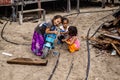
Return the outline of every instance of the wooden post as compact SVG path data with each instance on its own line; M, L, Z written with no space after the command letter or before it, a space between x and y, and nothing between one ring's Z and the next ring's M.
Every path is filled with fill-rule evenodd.
M24 0L22 0L21 9L22 13L21 13L23 16L23 10Z
M79 6L81 5L79 5L80 1L78 0L77 1L77 10L80 14Z
M105 0L102 0L102 8L105 8Z
M45 16L46 15L46 11L44 9L43 11L43 21L47 22L46 21Z
M41 2L42 1L38 0L38 9L41 9ZM41 18L41 11L38 11L38 17Z
M36 12L41 11L43 12L43 21L45 21L45 19L46 11L43 9L34 9L30 10L26 10L17 12L19 13L19 20L20 26L23 22L23 14L26 13L35 12L38 11Z
M19 14L19 24L21 25L23 22L23 10L24 0L22 0L21 8L21 12Z
M12 5L12 21L16 21L17 16L15 11L15 7L16 6Z
M70 12L71 10L71 4L70 0L67 0L67 12Z
M19 24L21 25L23 22L23 15L20 11L19 13Z

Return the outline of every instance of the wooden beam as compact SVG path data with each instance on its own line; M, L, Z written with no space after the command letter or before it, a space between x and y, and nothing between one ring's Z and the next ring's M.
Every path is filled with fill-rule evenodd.
M103 40L93 37L88 39L91 41L94 41L101 44L111 44L111 43L115 44L119 44L120 46L120 42L117 40L110 39L104 40L106 39ZM82 36L81 38L85 39L87 38Z
M80 6L80 0L77 0L77 11L80 12L79 8Z
M38 9L41 9L41 2L42 1L38 0ZM41 17L41 11L38 11L38 15L40 19Z
M67 12L70 12L71 10L71 1L69 0L67 0Z
M120 40L120 37L118 36L111 35L107 34L101 34L107 37L115 39Z
M102 8L105 8L105 0L102 0Z
M24 10L23 13L26 13L38 11L43 11L45 9L32 9L30 10ZM17 12L20 13L22 11Z
M120 55L120 50L116 47L114 43L111 43L111 44L115 50L116 50L119 55Z
M118 25L116 24L120 21L120 17L116 18L115 19L113 22L113 25Z
M115 44L120 44L120 42L116 41L112 41L111 39L111 41L103 40L95 38L90 38L91 41L93 41L103 44L110 44L111 42Z
M43 9L32 9L30 10L26 10L17 12L19 13L19 24L21 25L23 22L23 14L26 13L34 12L38 11L42 11L43 13L43 21L45 21L45 19L46 11Z
M28 58L13 58L15 59L7 60L7 63L12 64L18 64L31 65L37 65L46 66L48 62L48 60L43 60L33 59L35 60Z

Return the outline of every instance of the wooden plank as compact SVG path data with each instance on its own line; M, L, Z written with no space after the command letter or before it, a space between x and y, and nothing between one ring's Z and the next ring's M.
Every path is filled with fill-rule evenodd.
M102 8L105 8L105 0L102 0L102 6L101 4Z
M71 10L71 0L67 0L67 12L70 12Z
M30 10L24 10L23 13L26 13L39 11L43 11L45 9L32 9ZM17 12L20 13L21 13L21 11Z
M120 16L119 18L115 18L114 22L113 20L113 25L117 25L117 24L120 20Z
M7 63L12 64L18 64L31 65L37 65L46 66L48 62L48 60L43 60L33 59L35 60L28 58L13 58L15 59L7 60Z
M111 43L111 44L115 50L116 50L119 55L120 55L120 50L114 45L116 44Z
M119 44L120 46L120 42L117 40L110 39L104 40L106 39L103 40L93 37L88 39L91 41L94 41L101 44L112 44L110 43ZM87 38L82 36L83 39L85 39Z
M38 9L41 9L41 0L38 0ZM41 18L41 11L39 11L38 14L39 18Z
M77 0L77 11L80 12L79 7L80 9L80 0Z
M46 11L43 9L32 9L30 10L21 11L17 12L19 13L19 24L21 25L23 22L23 13L28 13L38 11L42 11L43 13L43 21L45 21L45 19Z
M109 37L115 39L120 40L120 37L118 36L111 35L107 34L101 34L107 37Z

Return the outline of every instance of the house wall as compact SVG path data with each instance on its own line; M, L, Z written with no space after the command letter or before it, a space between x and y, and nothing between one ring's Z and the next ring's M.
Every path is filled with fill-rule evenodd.
M7 5L12 3L12 0L0 0L0 5Z

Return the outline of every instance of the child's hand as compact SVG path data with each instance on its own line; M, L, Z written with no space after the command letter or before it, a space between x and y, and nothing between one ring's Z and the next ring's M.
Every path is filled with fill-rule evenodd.
M58 32L56 31L54 31L54 34L58 34Z
M67 39L62 39L63 42L67 41L65 40Z
M64 35L65 33L66 32L61 32L59 33Z

